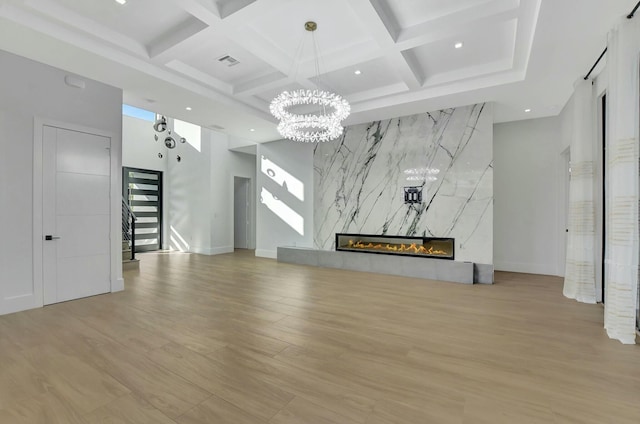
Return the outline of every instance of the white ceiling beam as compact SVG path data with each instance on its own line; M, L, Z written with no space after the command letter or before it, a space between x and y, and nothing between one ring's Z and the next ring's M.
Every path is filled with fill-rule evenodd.
M288 83L292 82L292 80L284 74L280 72L274 72L263 76L256 78L240 82L233 87L233 94L240 96L249 96L257 94L264 91L280 87ZM282 82L286 80L288 82Z
M230 32L246 26L249 22L263 20L265 16L271 13L275 9L300 0L261 0L251 2L246 6L223 18L224 24Z
M226 18L231 15L241 10L257 1L258 0L233 0L225 3L218 7L219 13L222 18Z
M169 29L147 45L147 50L151 59L169 50L170 48L175 47L209 27L203 22L195 18L191 18L176 27Z
M400 33L401 28L395 17L389 7L387 1L383 0L368 0L376 13L377 17L384 25L389 36L394 43ZM354 3L361 11L364 8L369 9L366 4L359 5ZM372 14L370 18L377 19Z
M423 85L424 81L423 72L417 62L418 61L409 61L407 57L400 52L394 52L386 57L390 63L396 70L399 74L401 78L410 90L418 89Z
M41 14L75 28L85 33L85 36L92 36L117 47L128 51L141 57L148 57L148 53L146 47L134 39L123 35L91 19L86 18L76 12L49 0L27 0L23 2L25 6ZM26 15L22 18L28 19Z
M376 41L380 48L387 49L395 45L395 38L392 33L397 31L397 25L389 14L391 13L380 6L380 2L375 2L379 6L374 8L373 0L351 0L348 4L360 19L367 30L372 39ZM381 16L378 9L380 9Z
M516 35L514 55L513 65L514 69L519 69L526 73L531 55L534 40L535 30L540 12L541 0L522 0L523 4L520 10L520 14L518 20L518 29Z
M354 94L350 94L348 97L351 105L377 98L402 93L408 91L408 87L402 81L397 83L375 88L370 90L361 91Z
M200 83L204 83L217 90L228 95L232 95L233 93L232 86L190 66L179 60L173 60L165 64L165 66L190 78Z
M265 111L248 105L230 96L181 76L173 72L159 67L145 59L133 55L110 46L96 39L86 37L78 32L28 12L21 8L9 5L0 9L0 16L36 31L42 33L86 51L101 56L106 59L177 86L191 92L221 103L237 108L239 112L244 112L265 120L271 121L274 119Z
M495 0L489 3L483 3L482 5L460 11L435 20L426 22L401 30L397 40L397 48L405 50L440 40L454 37L480 29L518 17L519 0Z
M445 84L426 87L419 90L368 100L351 106L353 114L370 110L394 106L407 103L416 102L439 97L466 92L522 81L522 73L518 71L511 70L492 74L480 78L474 77ZM493 99L487 99L488 102Z
M193 0L155 0L161 8L163 4L171 4L178 7L207 24L207 25L212 26L220 23L221 19L219 11L211 1Z
M341 69L379 58L382 52L375 43L366 42L356 46L350 46L337 52L332 53L329 57L323 57L321 64L321 73L326 74ZM265 87L265 90L261 90L259 85L263 77L256 78L254 83L252 80L243 82L234 88L234 93L240 95L252 95L273 88L285 86L293 82L293 76L289 76L284 73L279 73L280 79L268 79L269 87ZM316 76L315 64L315 60L310 60L301 63L296 74L296 79L302 83Z
M421 87L424 79L421 75L423 73L415 61L408 62L396 45L396 38L394 34L398 29L398 25L389 10L383 3L376 0L351 0L349 5L356 13L359 18L363 21L364 25L368 29L371 36L378 44L381 49L386 51L385 55L409 89L413 90Z
M511 71L513 62L510 57L494 61L477 65L436 74L428 77L424 84L425 88L438 86L468 79L481 77L498 73Z
M174 39L172 43L166 43L160 48L154 48L152 58L158 63L164 63L173 59L180 50L187 49L191 46L196 46L206 41L206 38L215 36L222 21L216 8L210 2L206 3L202 0L157 0L159 8L165 5L177 6L187 13L209 26L181 39Z
M181 52L188 51L199 48L219 33L219 31L211 27L205 27L205 28L185 38L172 40L175 42L174 43L165 45L162 49L158 48L158 51L154 51L154 55L150 59L154 62L161 65L172 60L177 56L181 55Z
M288 74L291 70L292 58L280 49L268 42L246 23L260 19L272 10L295 0L238 0L231 3L235 11L224 18L218 16L219 12L229 12L231 9L214 13L211 8L203 5L202 0L159 0L163 2L169 2L182 8L187 12L204 20L211 28L172 46L157 56L159 61L172 59L173 53L183 49L194 41L197 46L203 37L212 37L221 36L232 40L244 49L268 65L284 75L283 84L289 83L285 79L289 78ZM241 87L234 90L234 94L243 95L254 94L249 83L246 90ZM304 85L310 84L302 78L300 82ZM200 41L195 41L196 37Z

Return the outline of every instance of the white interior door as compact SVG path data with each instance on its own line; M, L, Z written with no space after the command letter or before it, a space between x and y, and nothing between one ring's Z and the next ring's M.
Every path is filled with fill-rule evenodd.
M111 140L107 137L44 125L43 132L43 273L44 305L110 292L110 172Z

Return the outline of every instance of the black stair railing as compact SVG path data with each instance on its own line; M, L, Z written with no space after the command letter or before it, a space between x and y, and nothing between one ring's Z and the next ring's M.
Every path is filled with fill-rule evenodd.
M122 202L122 239L124 243L127 243L130 249L130 260L135 260L135 223L137 219L135 215L132 211L126 200L123 197Z

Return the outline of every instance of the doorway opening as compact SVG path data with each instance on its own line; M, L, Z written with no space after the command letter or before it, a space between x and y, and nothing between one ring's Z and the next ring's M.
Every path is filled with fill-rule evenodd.
M249 178L234 176L234 249L252 249L252 224L251 201L251 179Z
M607 140L607 97L604 93L601 98L600 107L600 139L601 143L600 148L601 158L600 162L601 168L601 195L598 204L601 205L600 216L601 219L599 220L601 228L600 234L601 248L601 257L600 263L601 269L599 275L601 289L599 293L600 297L600 302L604 303L605 299L606 271L605 267L606 251L606 170L607 156L606 152Z
M568 230L570 202L569 203L570 194L571 164L570 149L568 146L561 154L561 159L560 164L561 168L562 184L560 188L560 193L562 212L561 216L562 218L561 229L564 234L559 238L560 250L559 248L560 255L559 270L564 276L566 269L566 261L568 242Z
M162 207L163 201L162 172L160 171L128 167L123 167L123 197L127 202L136 219L133 237L135 249L135 253L160 250L162 245Z

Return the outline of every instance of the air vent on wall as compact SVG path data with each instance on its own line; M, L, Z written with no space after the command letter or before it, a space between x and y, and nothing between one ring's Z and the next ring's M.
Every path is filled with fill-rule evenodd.
M225 55L219 58L218 57L218 61L225 64L229 67L234 66L240 63L238 60L233 57L229 55Z

